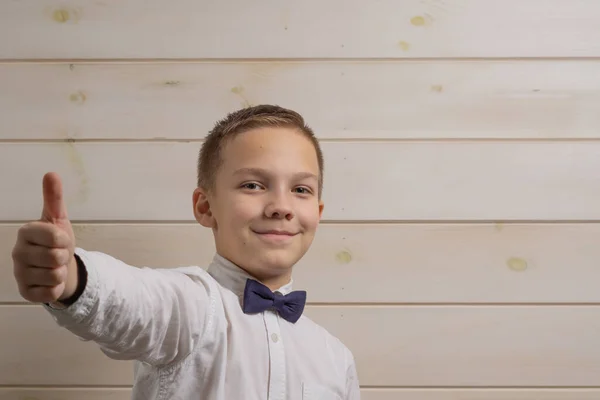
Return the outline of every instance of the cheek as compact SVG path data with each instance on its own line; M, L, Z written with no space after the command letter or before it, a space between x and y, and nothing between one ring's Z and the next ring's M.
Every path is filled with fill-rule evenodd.
M246 225L252 220L262 215L262 208L249 196L247 197L240 197L233 199L227 208L227 213L226 217L231 225L240 226Z
M319 221L319 211L318 207L311 204L311 207L304 207L299 210L298 215L299 220L302 226L308 231L315 231L318 225Z

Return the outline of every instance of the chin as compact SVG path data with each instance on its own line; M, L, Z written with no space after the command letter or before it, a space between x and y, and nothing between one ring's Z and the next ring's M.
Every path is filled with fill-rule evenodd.
M262 252L258 257L260 260L260 264L267 268L274 270L286 270L292 267L295 263L297 259L296 255L288 251L282 250L271 251Z
M285 272L292 268L301 257L303 255L291 249L272 249L266 250L262 249L257 251L255 259L258 268L262 270L277 274Z

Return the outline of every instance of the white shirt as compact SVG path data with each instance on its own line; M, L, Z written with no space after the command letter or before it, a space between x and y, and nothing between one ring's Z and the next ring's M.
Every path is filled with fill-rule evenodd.
M252 276L216 253L207 271L197 266L168 269L138 268L130 266L106 254L76 248L76 253L85 264L89 276L84 292L74 304L62 309L44 306L59 325L69 330L82 339L95 341L109 358L134 361L134 383L132 400L192 400L360 400L359 387L354 360L350 351L335 337L304 315L294 324L283 319L274 311L248 315L243 313L241 303L246 280ZM286 295L293 289L291 282L276 291Z

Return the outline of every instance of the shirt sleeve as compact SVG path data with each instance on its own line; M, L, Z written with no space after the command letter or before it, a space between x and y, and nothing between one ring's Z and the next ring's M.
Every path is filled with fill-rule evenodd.
M355 362L352 354L348 350L349 356L349 361L347 370L346 383L346 396L344 400L360 400L360 387Z
M69 330L79 338L96 342L108 357L120 360L138 360L153 365L163 365L183 359L190 354L204 334L205 327L209 325L215 309L211 304L215 301L216 291L209 275L201 267L191 267L168 269L136 268L105 254L76 248L76 252L85 266L87 273L87 281L81 296L69 306L43 305L58 325Z

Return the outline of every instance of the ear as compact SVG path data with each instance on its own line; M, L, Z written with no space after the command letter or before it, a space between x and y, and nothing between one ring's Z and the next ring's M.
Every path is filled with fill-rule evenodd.
M193 210L195 218L199 223L205 227L212 228L215 226L215 220L211 211L210 206L209 197L207 191L199 187L194 190L193 195Z
M319 203L319 221L322 217L322 216L324 208L324 204L323 200L320 200Z

